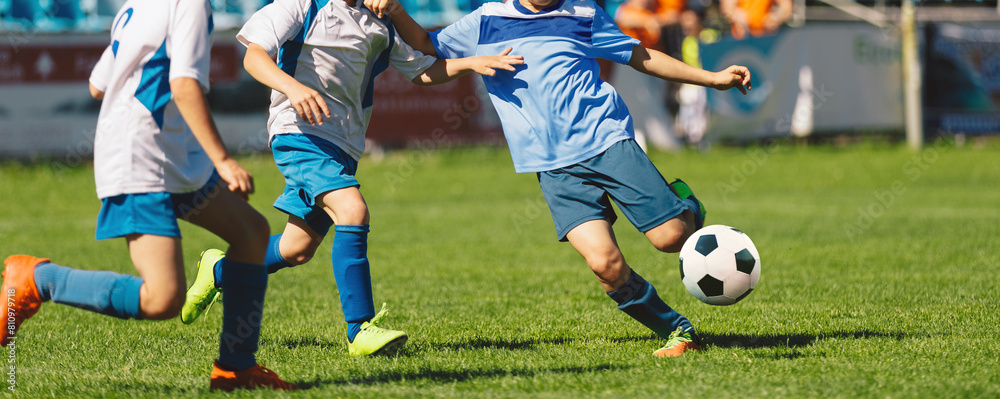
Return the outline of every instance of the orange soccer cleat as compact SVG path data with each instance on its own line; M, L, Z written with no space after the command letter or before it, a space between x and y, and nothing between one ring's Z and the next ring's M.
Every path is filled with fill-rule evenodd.
M679 326L677 330L671 333L665 346L654 352L653 356L662 357L676 357L681 355L688 350L697 351L701 349L696 340L691 328L685 329Z
M244 370L238 371L231 371L225 370L219 367L218 361L215 361L213 368L210 385L211 390L217 390L232 391L236 389L245 389L268 388L280 390L299 390L297 385L281 380L279 376L274 372L258 364Z
M6 347L14 339L19 328L22 323L37 313L43 302L35 284L34 273L35 266L50 260L24 255L13 255L4 260L5 268L2 273L3 279L2 291L5 298L2 302L2 313L5 322L2 346Z

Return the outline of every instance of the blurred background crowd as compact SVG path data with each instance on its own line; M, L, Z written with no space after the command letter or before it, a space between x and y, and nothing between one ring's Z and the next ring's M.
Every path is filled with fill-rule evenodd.
M754 90L746 96L658 80L621 65L602 62L602 76L619 90L633 114L635 129L644 148L670 151L720 140L743 142L784 136L815 137L863 132L901 133L905 129L903 41L903 0L597 0L625 33L686 63L716 71L732 64L748 65L754 74ZM125 0L0 0L0 32L5 37L0 52L0 140L0 157L87 156L98 104L86 96L86 77L106 44L110 22ZM1000 16L996 0L916 1L915 4L922 135L930 136L943 134L982 135L1000 132ZM418 88L391 71L377 79L376 105L370 132L373 146L440 145L486 142L503 143L498 123L478 79L468 77L440 87ZM242 72L242 48L232 38L236 29L269 0L213 0L215 31L212 72L214 85L209 99L223 129L235 137L236 150L254 151L265 147L263 130L268 92ZM485 3L481 0L400 0L420 24L431 29L448 25Z

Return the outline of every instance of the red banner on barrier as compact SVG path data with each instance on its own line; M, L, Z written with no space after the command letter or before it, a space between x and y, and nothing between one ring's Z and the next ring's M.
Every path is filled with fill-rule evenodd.
M69 45L47 44L35 45L29 44L0 48L0 84L88 82L91 71L100 58L107 45L94 43L80 43ZM211 78L216 81L236 81L240 75L241 64L235 43L221 43L213 46L210 70Z

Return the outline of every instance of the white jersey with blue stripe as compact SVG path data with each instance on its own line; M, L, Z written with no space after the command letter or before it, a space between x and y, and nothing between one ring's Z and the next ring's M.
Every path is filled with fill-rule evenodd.
M281 69L304 85L315 90L323 96L332 116L321 125L313 126L299 116L284 94L276 90L272 90L268 126L271 139L275 134L302 133L313 135L333 143L356 159L360 159L365 147L364 136L371 116L374 78L391 64L410 81L431 66L437 60L413 49L398 38L387 18L381 20L358 0L356 6L352 7L342 0L277 0L255 13L242 28L237 37L245 46L253 43L261 46L274 58Z
M114 19L110 43L91 73L89 82L104 93L95 136L95 178L98 197L105 198L123 194L154 192L182 193L197 190L207 182L213 171L212 163L185 123L171 98L170 81L179 78L194 78L207 93L209 85L210 32L212 28L211 8L208 0L128 0Z
M487 3L457 22L439 31L431 32L431 39L440 58L457 58L478 55L493 55L513 46L512 54L524 56L524 65L513 72L498 69L495 76L483 76L485 84L500 117L516 172L536 172L556 169L575 164L599 154L616 142L634 137L631 118L624 102L610 85L599 78L600 69L595 58L603 58L623 64L629 61L633 48L639 42L621 32L610 16L592 1L564 0L535 14L515 0L509 0L504 3Z

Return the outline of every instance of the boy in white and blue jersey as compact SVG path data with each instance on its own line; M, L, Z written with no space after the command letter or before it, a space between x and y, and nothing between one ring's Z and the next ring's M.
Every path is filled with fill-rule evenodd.
M139 277L103 271L80 270L56 265L48 260L19 254L5 259L3 292L16 292L16 300L4 302L3 314L14 314L14 327L3 339L6 347L22 322L35 314L43 302L52 301L124 319L166 320L181 312L185 280L178 221L179 217L215 233L230 244L220 281L226 289L219 354L209 382L212 389L260 388L297 389L256 362L267 276L263 263L269 228L266 220L245 201L254 188L252 176L228 155L207 107L204 94L209 88L211 9L208 0L127 0L115 18L110 43L91 74L90 93L102 102L95 138L95 174L97 193L103 204L97 221L96 239L124 237Z
M746 67L733 66L717 74L691 67L660 52L642 47L638 41L622 33L608 15L592 1L560 0L510 0L504 3L488 3L448 27L429 34L409 17L396 0L365 0L370 7L390 14L401 36L417 50L444 58L467 57L513 47L528 67L482 77L500 117L516 172L535 172L555 222L558 239L567 240L583 256L609 296L618 303L618 307L668 341L654 356L677 356L689 349L698 349L698 339L689 320L666 305L657 295L655 288L627 265L618 247L611 226L617 218L609 201L614 200L628 219L662 252L678 252L686 239L704 223L704 209L684 182L667 183L635 142L631 117L623 101L613 87L600 79L596 58L606 58L660 78L712 87L723 90L735 87L746 93L751 79Z
M509 56L510 49L499 51L495 55L443 60L416 52L395 35L393 24L354 0L278 0L254 14L236 36L248 48L243 65L254 78L272 88L268 127L274 159L286 182L285 192L273 203L275 207L289 215L284 232L271 237L265 263L271 272L309 261L332 226L335 232L332 251L332 265L347 328L349 354L361 356L387 351L403 344L408 336L403 332L377 326L385 311L375 314L367 249L370 216L355 176L365 143L364 138L371 114L374 78L391 65L414 83L427 85L446 82L471 71L489 75L497 69L512 71L521 61L519 56ZM199 316L219 292L209 271L189 291L182 320L189 322ZM203 257L203 265L211 263Z

